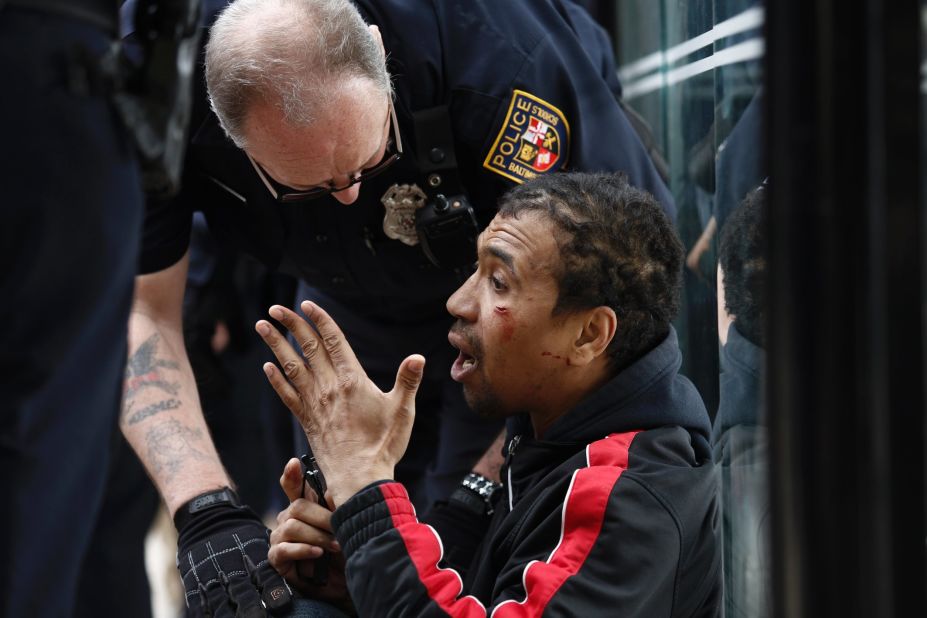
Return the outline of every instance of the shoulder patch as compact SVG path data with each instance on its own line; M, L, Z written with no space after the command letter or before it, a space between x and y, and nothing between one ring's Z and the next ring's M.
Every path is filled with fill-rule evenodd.
M540 174L551 173L563 168L568 160L570 135L568 120L558 108L525 91L514 90L506 117L492 147L484 160L483 167L520 184Z

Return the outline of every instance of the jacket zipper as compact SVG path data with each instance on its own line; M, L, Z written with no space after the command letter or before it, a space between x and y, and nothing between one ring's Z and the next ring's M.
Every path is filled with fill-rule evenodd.
M509 504L509 512L513 512L514 505L512 483L512 476L511 467L512 459L521 437L520 435L516 435L510 440L508 447L506 460L507 470L507 485Z

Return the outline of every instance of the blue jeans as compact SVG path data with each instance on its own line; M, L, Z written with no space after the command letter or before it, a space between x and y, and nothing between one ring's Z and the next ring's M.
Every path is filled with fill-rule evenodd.
M323 602L304 598L295 598L292 611L286 618L349 618L346 614L333 606Z

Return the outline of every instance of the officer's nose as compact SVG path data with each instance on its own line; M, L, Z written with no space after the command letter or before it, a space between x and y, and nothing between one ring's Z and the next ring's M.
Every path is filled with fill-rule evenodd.
M333 197L342 204L349 205L353 203L358 199L360 187L360 183L351 186L341 191L332 193Z

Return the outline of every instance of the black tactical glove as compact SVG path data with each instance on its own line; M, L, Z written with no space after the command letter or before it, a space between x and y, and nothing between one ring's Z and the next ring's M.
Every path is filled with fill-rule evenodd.
M246 618L254 618L283 613L291 607L291 592L284 580L270 565L267 558L269 547L269 532L253 511L246 506L239 505L237 496L229 487L197 496L177 510L174 521L179 533L177 563L185 589L185 599L189 616L199 617L204 616Z

